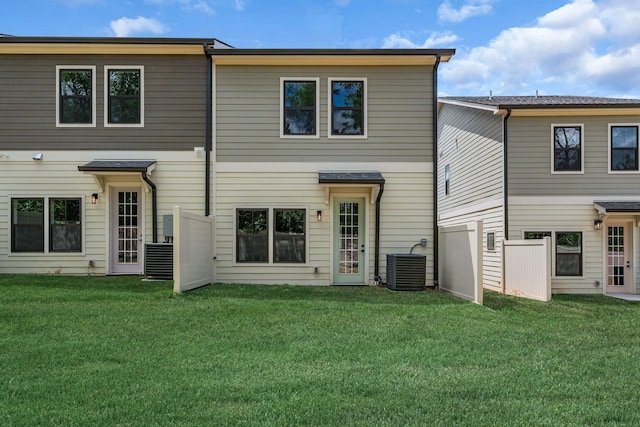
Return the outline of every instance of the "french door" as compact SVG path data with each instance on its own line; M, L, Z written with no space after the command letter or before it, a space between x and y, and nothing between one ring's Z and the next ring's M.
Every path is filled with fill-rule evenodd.
M139 188L112 188L110 200L111 206L110 244L111 250L111 264L110 273L115 274L142 274L142 255L141 210L141 193Z
M631 232L631 228L628 222L613 223L607 222L607 293L625 293L629 292L632 279Z
M364 198L335 198L334 202L333 215L334 219L333 284L365 284L365 223L364 219L365 202Z

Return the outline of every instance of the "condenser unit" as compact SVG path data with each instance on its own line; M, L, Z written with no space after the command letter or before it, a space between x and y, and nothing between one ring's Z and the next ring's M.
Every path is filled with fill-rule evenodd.
M426 256L419 254L387 254L387 260L386 269L387 277L386 284L387 288L394 290L421 290L425 288L426 278Z
M147 243L145 246L145 271L144 273L147 278L169 280L173 279L173 244L161 243Z

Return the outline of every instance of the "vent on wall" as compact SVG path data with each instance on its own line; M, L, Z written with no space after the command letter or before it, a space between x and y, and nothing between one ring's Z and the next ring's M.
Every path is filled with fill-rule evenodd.
M426 256L418 254L387 254L387 263L386 267L387 279L386 287L393 290L421 290L425 288L426 278Z
M146 278L169 280L173 279L173 245L164 243L147 243L145 246L145 273Z

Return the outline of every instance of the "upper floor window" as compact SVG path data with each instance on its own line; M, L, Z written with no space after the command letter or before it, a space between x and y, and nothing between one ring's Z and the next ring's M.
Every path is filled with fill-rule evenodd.
M56 95L57 99L56 106L56 126L95 126L95 66L56 66L56 80L57 86Z
M638 146L638 125L610 125L610 171L615 172L631 171L636 173L639 169Z
M365 101L366 93L366 79L355 79L351 80L333 79L329 79L330 97L330 110L329 115L330 125L330 132L329 136L366 136L366 105Z
M570 172L568 173L582 172L583 168L583 156L582 125L553 125L553 172Z
M447 165L445 165L444 173L445 189L445 195L449 195L450 193L450 167L448 163Z
M143 67L121 66L117 67L105 67L105 126L143 126L144 108L143 96L144 86L144 74Z
M281 78L281 137L319 137L318 131L319 113L318 109L319 79L299 78Z

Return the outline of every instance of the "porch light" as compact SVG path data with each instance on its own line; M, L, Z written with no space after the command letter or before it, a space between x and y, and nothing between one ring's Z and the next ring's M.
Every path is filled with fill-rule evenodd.
M94 204L98 204L99 198L99 194L97 193L93 193L91 196L91 203Z
M317 220L318 222L322 222L323 216L322 210L318 210L317 213Z
M603 228L603 220L601 217L597 217L599 218L594 219L594 230L602 230Z

